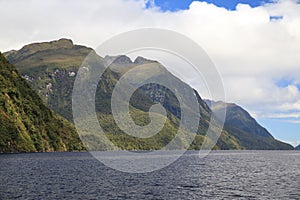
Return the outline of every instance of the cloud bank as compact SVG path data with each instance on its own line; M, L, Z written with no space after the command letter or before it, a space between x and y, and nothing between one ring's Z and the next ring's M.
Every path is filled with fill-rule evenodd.
M285 118L298 123L300 108L300 5L297 1L287 0L252 8L247 5L239 4L233 12L204 2L192 2L188 10L181 10L174 12L164 12L155 6L154 1L131 0L89 1L77 0L73 1L69 0L63 1L56 0L46 1L31 0L27 1L15 0L17 1L0 0L0 13L2 30L0 34L0 44L1 51L21 48L24 44L40 41L46 41L65 37L73 39L75 43L89 46L95 48L104 41L117 34L134 29L148 27L163 28L177 31L191 38L204 48L222 75L227 96L227 101L235 102L249 109L254 116L269 118ZM205 97L209 97L208 94L202 92L193 77L189 77L189 81L194 87L199 89L200 94ZM277 84L284 79L284 84Z

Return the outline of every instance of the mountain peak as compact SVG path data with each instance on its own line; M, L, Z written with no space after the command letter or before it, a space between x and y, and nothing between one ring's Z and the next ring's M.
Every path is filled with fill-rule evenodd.
M128 66L133 64L132 60L127 56L125 55L111 56L107 55L104 57L104 61L105 61L107 65L114 64L118 65L119 66Z
M144 64L146 63L157 62L140 56L138 56L133 62L128 56L124 55L112 56L106 55L104 59L107 65L114 64L125 67L133 65L133 64L138 65Z
M35 43L24 46L20 51L21 52L33 52L45 50L54 49L71 48L74 46L72 40L64 38L61 39L48 42Z
M75 46L74 45L71 39L61 38L61 39L48 42L33 43L31 44L26 45L19 50L17 51L14 50L10 51L4 53L4 56L8 58L10 57L14 57L16 59L21 59L36 53L42 51L54 50L63 49L71 49Z
M71 39L62 38L62 39L46 42L35 43L29 44L17 51L12 50L4 53L4 56L13 64L19 63L19 67L26 68L33 68L35 63L39 66L45 65L49 63L54 63L65 66L65 67L69 66L80 65L87 55L93 51L91 48L79 45L74 45Z
M218 100L220 101L208 100L210 99L204 99L204 100L208 106L212 108L212 109L216 107L220 108L229 107L237 107L239 106L234 103L230 103L222 101Z
M139 56L134 60L134 64L138 64L138 65L147 63L151 62L155 62L155 61L144 58L144 57Z
M128 56L124 55L119 55L121 56L117 56L114 61L114 63L119 64L132 64L133 62L132 61Z

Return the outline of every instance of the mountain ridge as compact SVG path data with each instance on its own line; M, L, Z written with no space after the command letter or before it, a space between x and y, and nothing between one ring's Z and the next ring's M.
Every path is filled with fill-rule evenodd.
M226 103L221 101L215 102L214 101L206 100L213 112L219 110L226 109L226 115L224 127L227 130L239 140L242 146L246 147L248 149L259 150L267 149L265 150L272 149L292 149L292 146L283 142L277 140L269 133L267 129L263 127L259 124L257 122L246 110L239 106L233 103Z
M74 45L72 41L72 47L66 44L68 48L64 48L64 45L56 45L60 48L52 48L37 51L29 56L18 56L17 54L22 52L15 51L13 53L6 53L8 59L17 66L21 73L28 81L35 91L37 91L46 104L52 109L72 122L71 100L71 96L74 80L78 72L78 69L85 57L93 50L87 47ZM138 56L134 61L124 55L119 56L107 56L103 58L98 56L99 60L112 62L110 66L103 75L102 81L98 85L97 105L99 110L98 116L101 125L105 125L108 121L112 121L110 112L108 108L110 108L110 93L121 76L129 70L140 64L151 63L155 65L159 65L158 61L152 61ZM174 121L174 117L178 119L179 114L178 105L174 97L166 90L162 87L154 85L147 85L138 89L132 99L131 105L134 109L135 116L143 116L151 104L155 103L160 103L164 105L171 117L166 130L176 129L176 120ZM194 89L203 116L199 124L198 133L190 149L199 149L204 139L204 135L207 130L211 113L210 109L200 96ZM237 138L238 134L234 135L229 132L231 131L236 132L236 129L224 129L221 136L217 143L216 149L246 149ZM121 138L126 138L118 129L114 128L117 124L109 123L106 130L108 135L118 143L120 143ZM164 144L162 137L169 138L174 136L163 134L157 138L150 141L151 145L160 148L154 143ZM141 148L140 144L148 145L143 141L137 141L132 138L127 138L132 148ZM139 121L142 125L148 121L147 116L135 119ZM173 75L167 71L161 71L166 75L172 79ZM179 80L174 79L180 85L184 83L174 76ZM284 146L285 150L291 148ZM123 147L128 144L121 144ZM121 58L119 60L113 58Z

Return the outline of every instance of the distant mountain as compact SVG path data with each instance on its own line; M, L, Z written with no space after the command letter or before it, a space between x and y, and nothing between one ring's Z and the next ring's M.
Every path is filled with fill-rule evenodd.
M298 147L295 147L296 150L300 150L300 145L296 146Z
M0 134L0 152L24 152L47 151L64 151L83 150L84 148L77 134L73 125L47 108L39 97L30 87L26 80L21 77L15 67L8 62L4 56L0 53Z
M149 68L147 74L151 73L153 77L166 79L170 81L177 87L183 88L187 91L193 90L192 88L170 73L159 62L146 59L147 58L138 57L133 61L125 55L115 56L107 56L103 58L95 54L98 67L105 67L105 65L110 65L103 75L97 87L96 100L96 110L98 115L98 119L107 136L122 149L159 149L167 144L174 136L179 126L181 111L178 101L171 91L161 85L155 84L147 84L137 89L134 93L130 101L130 109L131 115L137 125L145 125L149 123L148 111L151 106L156 103L161 103L167 111L168 118L163 129L159 134L147 139L142 139L129 136L121 131L115 123L111 111L111 97L113 89L123 74L134 68L135 66L147 64ZM77 75L79 67L84 59L90 52L95 52L90 48L82 46L74 45L72 41L67 39L60 39L62 40L27 45L20 50L7 52L5 55L18 69L22 75L50 108L57 112L72 122L71 100L74 81ZM290 149L290 146L275 140L271 135L248 116L246 111L243 112L239 109L233 109L228 111L229 117L215 148L216 149ZM199 149L204 140L206 132L209 126L209 121L213 112L194 89L194 93L197 97L201 114L198 130L196 137L190 148L193 149ZM236 115L244 115L244 120L236 121ZM254 128L254 132L252 133L250 128ZM134 87L135 83L128 87ZM194 112L191 108L189 112ZM89 70L87 65L86 70Z
M292 149L291 145L284 143L273 138L273 137L265 128L258 124L256 120L252 117L250 115L247 111L240 107L235 104L229 103L225 103L220 101L216 102L206 100L213 112L222 109L226 109L226 117L224 127L225 131L226 130L232 135L237 138L240 144L247 149L265 150L272 149L276 150L277 149Z

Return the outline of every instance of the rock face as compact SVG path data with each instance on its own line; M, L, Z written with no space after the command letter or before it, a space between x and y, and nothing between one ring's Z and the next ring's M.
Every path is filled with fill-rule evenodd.
M142 57L140 56L139 56L134 60L134 64L138 64L139 65L151 62L156 62Z
M220 102L215 102L207 100L208 106L209 104L213 112L222 109L226 109L226 117L224 127L230 134L237 138L240 144L247 149L265 150L270 149L287 149L291 150L292 146L288 144L279 141L273 138L273 137L265 128L258 124L256 120L245 110L236 104Z
M21 77L15 67L9 63L0 52L0 136L0 152L24 152L47 151L63 151L84 150L83 146L72 124L66 120L54 113L48 108L43 103L39 97L30 87L26 80Z
M133 64L133 63L130 58L124 55L119 55L121 56L107 56L103 59L107 60L105 59L112 61L110 62L114 62L112 63L116 65L128 66Z
M77 72L78 68L84 59L93 49L77 45L73 45L73 41L66 39L61 39L56 41L30 44L25 46L21 49L12 53L9 52L4 54L11 63L15 65L20 72L23 78L29 81L31 86L39 95L46 104L49 107L69 120L72 120L71 103L71 98L73 85Z
M147 84L137 89L134 93L130 101L131 115L136 124L143 126L149 123L148 110L154 104L159 103L164 106L167 111L168 117L164 129L154 137L146 139L138 139L127 135L122 132L115 123L111 111L111 98L112 92L116 84L123 75L130 70L139 65L149 64L149 68L144 73L151 76L166 79L172 82L177 87L185 88L192 91L192 88L170 73L160 64L156 61L149 60L141 57L137 57L134 62L125 55L117 56L107 56L103 58L97 55L96 56L100 67L104 67L107 63L111 66L106 70L98 84L95 103L99 121L104 130L109 138L121 148L126 149L159 149L167 144L174 137L179 125L181 110L178 102L175 96L168 89L157 84ZM18 51L8 52L4 55L17 67L21 74L49 107L60 114L67 119L72 122L71 100L74 81L78 73L78 70L85 57L94 50L86 47L75 45L69 40L63 39L57 41L28 45ZM290 147L277 141L265 130L252 120L246 121L243 126L240 126L241 121L236 122L234 117L237 112L241 112L248 120L249 116L237 109L232 109L231 113L232 119L228 121L216 146L215 149L263 149L264 144L266 149L289 149ZM190 148L193 149L199 149L204 139L209 123L212 112L211 110L195 90L194 93L198 100L201 117L196 137ZM255 134L248 134L249 130L246 128L252 128L252 124L255 129ZM90 73L88 67L81 68L88 74ZM257 145L261 139L263 140L263 144Z

